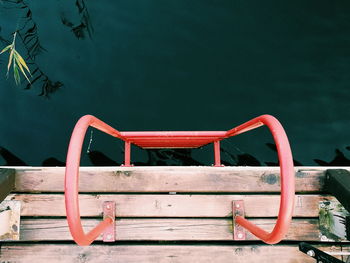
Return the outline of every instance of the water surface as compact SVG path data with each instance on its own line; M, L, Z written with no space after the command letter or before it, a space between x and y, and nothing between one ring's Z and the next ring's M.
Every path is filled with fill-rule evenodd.
M31 65L31 71L38 67L54 82L60 82L64 85L52 94L43 92L51 97L38 96L42 91L42 82L38 81L28 90L24 90L26 83L16 87L12 74L6 79L6 67L8 55L0 55L0 78L0 146L5 148L29 165L42 165L43 160L52 157L64 162L70 134L78 118L86 114L92 114L120 130L226 130L261 114L272 114L282 122L289 137L295 159L306 165L316 165L313 159L332 160L338 147L348 158L350 153L346 148L350 143L349 83L350 79L350 1L301 1L285 2L275 1L265 2L254 0L187 1L183 0L169 1L152 0L146 1L79 1L39 0L25 1L29 8L19 9L22 3L12 4L4 0L0 4L0 34L3 39L11 41L11 33L25 25L29 9L32 17L23 33L35 24L37 28L36 35L45 51L35 57L36 65ZM222 145L228 152L234 154L250 153L262 163L275 161L275 153L265 145L273 141L265 127L231 139ZM101 152L119 163L122 159L122 144L112 138L95 131L90 149ZM193 152L193 158L207 164L211 162L211 148ZM134 155L134 161L146 161L148 155L138 150ZM82 164L92 165L86 153L87 143L84 148ZM28 51L19 39L17 49L23 56ZM223 159L229 159L228 155L223 154ZM81 24L85 25L82 30L78 30ZM1 48L7 44L2 41Z

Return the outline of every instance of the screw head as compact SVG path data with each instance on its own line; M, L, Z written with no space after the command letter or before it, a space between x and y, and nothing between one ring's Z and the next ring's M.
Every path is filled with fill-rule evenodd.
M112 239L112 235L110 234L108 234L107 237L108 240L111 240Z
M311 257L314 257L315 256L315 252L313 250L309 250L308 252L307 250L307 255Z
M240 204L236 204L236 208L239 208L240 206Z
M242 239L243 238L243 234L242 233L238 233L238 235L237 235L239 239Z
M328 241L328 238L324 235L321 236L321 241Z
M105 207L108 209L111 209L111 206L109 204Z

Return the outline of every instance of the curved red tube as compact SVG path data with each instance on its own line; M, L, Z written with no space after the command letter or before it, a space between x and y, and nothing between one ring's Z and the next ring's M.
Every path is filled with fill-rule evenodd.
M282 126L277 119L269 115L262 115L226 132L213 132L205 133L205 136L210 137L213 142L222 139L237 135L264 125L268 127L272 134L277 148L280 165L281 181L281 196L279 213L276 224L272 232L269 233L240 216L236 216L236 222L265 242L269 244L273 244L277 243L284 237L288 230L291 220L294 206L295 190L295 184L293 160L289 143L285 132ZM80 216L78 194L80 157L83 141L88 127L91 126L120 139L128 142L131 135L135 136L135 133L121 133L93 116L87 115L81 118L77 123L73 131L68 150L65 178L65 201L67 217L69 228L75 242L80 245L89 245L103 232L105 228L113 222L113 219L107 218L87 234L84 233L81 223ZM158 138L164 134L167 136L172 135L176 138L179 132L170 133L148 132L146 137L153 138ZM195 141L194 137L198 136L197 132L184 132L181 136L186 135L186 140L191 141L190 137ZM177 140L167 138L167 140L172 142ZM137 135L144 135L145 133L137 133ZM194 145L187 145L190 147ZM200 135L204 136L204 133Z
M107 218L103 221L87 234L84 233L81 222L80 215L78 195L79 175L80 158L82 146L87 128L91 126L115 137L122 138L119 132L93 116L89 115L81 117L75 126L70 141L67 156L65 178L65 202L68 225L73 238L78 245L85 246L90 244L103 232L105 228L113 222L113 219Z
M292 154L287 136L281 124L277 119L270 115L263 115L253 119L235 128L228 131L226 135L229 137L254 129L263 125L266 125L272 133L277 149L280 166L281 182L281 193L280 206L277 221L275 226L271 233L269 233L253 224L241 216L236 216L236 223L237 223L245 228L264 242L270 244L275 244L281 241L287 232L291 221L294 206L295 192L295 187L294 168Z

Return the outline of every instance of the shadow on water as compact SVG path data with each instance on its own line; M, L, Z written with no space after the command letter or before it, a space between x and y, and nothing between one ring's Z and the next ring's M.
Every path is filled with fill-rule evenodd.
M332 160L328 162L323 160L317 159L313 159L318 165L323 166L350 166L350 159L349 159L345 156L343 152L338 149L336 149L335 152L335 156ZM350 146L347 146L346 149L350 151Z
M136 166L177 166L200 165L204 165L191 157L191 149L162 149L158 150L152 149L147 149L146 152L148 158L146 162L132 162ZM122 164L118 163L107 156L103 153L95 150L88 152L88 156L92 164L96 166L118 166Z
M119 166L120 164L110 158L103 153L99 151L93 150L95 151L90 151L88 152L88 156L92 164L96 166Z
M204 165L202 163L194 159L191 155L192 152L191 149L165 149L155 150L151 149L153 150L147 150L148 160L147 164L145 165L158 166L175 166Z
M59 160L53 157L51 157L46 159L42 162L42 166L48 166L46 167L54 166L52 167L60 166L58 167L62 166L65 166L66 164L66 163Z
M226 166L262 166L261 162L258 159L251 155L247 153L233 154L229 151L222 147L220 149L223 154L224 152L224 157L222 161L222 164Z
M4 147L0 147L0 155L4 161L5 162L0 165L11 166L27 166L27 164L22 160L5 148Z
M277 149L275 144L273 143L266 143L266 146L270 149L276 153L277 153ZM279 162L278 161L276 162L265 162L267 166L279 166ZM294 165L297 166L302 166L304 165L300 162L294 159L293 158Z
M146 162L132 162L136 166L200 166L207 165L192 157L192 149L147 149L146 152L148 158ZM222 160L222 164L226 166L279 166L279 163L275 161L270 161L262 162L250 154L244 153L234 154L221 146ZM93 150L95 151L89 151L87 154L93 166L118 166L123 165L109 157L101 151ZM0 146L0 157L4 160L0 165L9 166L27 166L28 164L6 148ZM313 159L316 164L320 166L350 166L350 160L338 149L335 150L335 155L331 161L326 161L318 159ZM49 157L42 162L42 166L65 166L65 162L59 160L53 157ZM266 146L273 151L277 152L276 146L271 143L266 143ZM298 161L294 160L294 166L304 166ZM345 148L350 152L350 145Z

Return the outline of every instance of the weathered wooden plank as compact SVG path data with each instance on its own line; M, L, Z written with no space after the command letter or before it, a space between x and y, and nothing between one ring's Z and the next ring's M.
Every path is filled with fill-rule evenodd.
M80 174L80 192L233 192L280 192L280 185L279 168L265 167L194 167L82 167ZM16 168L16 191L21 192L63 192L64 171L64 167L36 168L26 167ZM307 167L303 168L295 168L296 174L296 192L318 192L322 190L326 167L317 167L311 168Z
M15 170L13 169L9 169L4 168L0 169L0 203L4 200L9 193L14 189L15 183Z
M81 216L88 217L94 217L101 216L103 202L108 201L116 201L117 217L228 217L232 216L232 200L244 200L246 217L276 217L278 213L280 197L279 195L119 195L97 195L81 194L79 198L80 204ZM65 216L64 194L10 194L6 200L20 200L22 205L21 216ZM294 217L318 217L319 209L319 201L325 201L334 200L334 197L329 196L311 195L296 195L295 202Z
M140 241L179 240L194 241L198 240L203 241L228 241L233 240L232 229L232 219L122 219L116 220L116 230L117 240L128 241ZM21 234L20 241L52 241L56 240L63 241L72 240L67 223L66 219L23 219L21 222ZM320 241L320 235L317 219L294 219L289 230L285 240L304 241ZM271 219L254 219L251 221L269 232L275 226L275 220ZM84 219L83 222L84 229L89 230L96 226L100 220L92 219ZM252 234L247 233L247 240L258 240Z
M107 262L126 263L142 262L143 263L178 263L182 262L201 263L217 263L230 262L253 263L313 263L316 261L299 251L297 245L277 245L273 246L261 245L237 246L239 245L114 245L110 246L100 245L94 245L87 247L80 247L76 245L48 244L32 244L26 245L6 244L1 247L0 254L0 261L5 262L28 263L26 262L47 263L59 263L63 262L68 263L76 263L80 262L89 263L103 263ZM349 246L316 246L323 251L334 253L350 251Z

